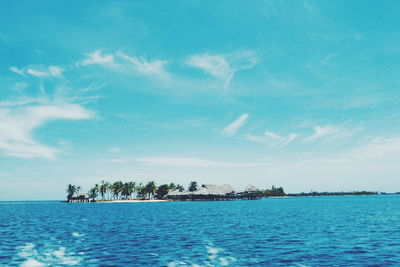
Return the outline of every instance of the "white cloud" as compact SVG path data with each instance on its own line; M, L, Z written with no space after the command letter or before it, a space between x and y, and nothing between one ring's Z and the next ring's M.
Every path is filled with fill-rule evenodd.
M130 63L131 64L127 66L133 67L131 68L136 72L146 75L153 75L161 77L166 77L169 75L168 74L164 68L164 65L168 63L168 61L162 60L155 60L150 62L140 58L129 56L121 52L117 52L116 55Z
M39 66L33 67L34 66L23 68L25 69L19 69L16 67L10 67L11 71L21 75L27 74L38 77L62 77L62 73L64 70L63 68L59 66L54 66L52 65L48 67Z
M274 145L278 147L284 147L288 145L293 142L293 141L299 137L299 135L295 133L290 134L286 137L280 135L269 131L265 131L264 133L265 134L260 136L256 136L248 134L244 135L244 139L248 141L260 143L270 144Z
M22 106L4 108L0 109L0 150L7 155L22 158L41 158L54 159L58 150L39 143L33 139L32 134L34 130L44 125L49 121L54 120L66 119L71 120L88 119L94 116L92 112L77 104L63 104L59 105L51 104L46 105Z
M249 116L250 115L246 113L237 118L236 120L224 128L221 133L224 135L228 136L232 136L242 127Z
M103 55L101 50L98 49L91 53L85 55L88 57L77 64L79 65L83 65L83 66L95 64L106 65L114 64L114 56L111 54L105 54Z
M275 139L282 140L283 138L283 137L275 133L267 131L265 131L264 134L268 137Z
M345 138L351 135L352 135L352 131L344 129L335 126L329 125L325 125L327 126L315 126L314 129L314 134L310 136L303 139L302 142L313 142L317 140L322 140L331 141Z
M361 160L376 159L383 158L394 155L400 156L400 137L388 138L379 137L374 139L368 143L351 149L345 154L345 158L351 158Z
M241 52L230 54L208 54L192 55L185 61L188 66L199 68L205 72L220 80L224 81L224 88L228 87L236 72L242 70L251 68L257 63L257 59L251 51Z
M291 143L296 139L300 136L299 135L294 133L290 134L289 134L287 138L283 140L284 141L279 144L280 147L284 147Z
M265 143L267 140L268 139L264 136L257 136L250 134L245 134L244 137L245 140L258 143Z
M108 67L111 67L115 70L119 72L131 73L132 72L144 75L152 76L156 76L162 78L166 78L169 76L168 72L164 68L168 61L160 60L148 61L142 58L130 56L122 52L118 52L111 54L102 54L101 50L98 49L91 53L86 54L87 58L77 63L78 67L80 65L84 66L89 65L96 64Z
M10 67L10 69L11 71L21 75L25 74L23 73L25 72L21 69L17 69L19 68L12 66L14 67Z

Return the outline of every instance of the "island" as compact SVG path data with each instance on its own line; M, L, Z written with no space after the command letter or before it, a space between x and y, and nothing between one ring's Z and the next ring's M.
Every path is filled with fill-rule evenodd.
M320 192L312 191L308 193L286 193L282 187L275 187L274 185L269 189L259 189L252 185L248 185L241 190L235 190L230 184L202 184L200 187L196 181L191 181L186 189L182 185L173 183L167 184L157 185L153 180L145 184L133 182L134 181L126 182L118 181L111 183L103 180L99 184L95 184L87 193L80 192L82 187L70 184L67 187L67 203L82 203L95 202L99 203L138 202L184 201L211 201L244 200L260 200L261 198L292 197L327 196L367 195L386 194L377 192L367 191L335 192Z

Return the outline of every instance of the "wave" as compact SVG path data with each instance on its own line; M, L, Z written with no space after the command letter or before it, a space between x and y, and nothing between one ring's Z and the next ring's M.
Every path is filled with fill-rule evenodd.
M24 246L17 247L18 251L17 255L25 260L20 266L27 267L37 267L59 265L78 265L81 260L80 258L75 256L73 252L67 252L67 249L64 247L60 247L57 249L52 249L48 248L43 250L38 249L35 244L31 243L26 243L26 245Z
M181 261L174 261L170 262L167 266L169 267L173 267L185 265L194 267L209 266L228 266L236 262L238 260L237 259L231 256L230 253L226 252L224 249L215 247L212 243L210 243L204 247L207 255L201 263L197 262Z

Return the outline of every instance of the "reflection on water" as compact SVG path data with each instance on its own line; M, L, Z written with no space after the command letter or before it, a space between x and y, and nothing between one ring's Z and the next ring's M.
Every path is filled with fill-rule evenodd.
M275 265L288 266L353 265L396 265L400 263L400 230L398 222L400 215L400 196L358 196L356 197L315 197L276 199L267 199L259 201L197 202L143 203L122 203L106 205L92 203L72 204L49 202L2 202L0 206L0 265L41 266L58 266L62 265L89 266L106 265L135 266L256 266Z

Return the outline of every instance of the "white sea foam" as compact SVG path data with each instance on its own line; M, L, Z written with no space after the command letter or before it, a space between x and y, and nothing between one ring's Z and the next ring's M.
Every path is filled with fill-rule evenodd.
M82 260L75 256L73 252L67 252L67 248L63 247L60 247L57 249L48 248L44 247L40 250L36 247L36 245L32 243L28 243L24 246L16 247L20 251L16 254L25 260L20 266L27 267L39 267L43 266L66 265L77 265Z
M77 232L73 232L72 235L72 236L77 237L85 236L85 234L81 234Z
M40 267L45 266L45 264L34 259L30 258L28 259L20 265L22 266L20 267Z
M178 261L180 262L172 261L174 262L170 262L167 266L169 267L173 267L181 265L187 265L186 262Z

